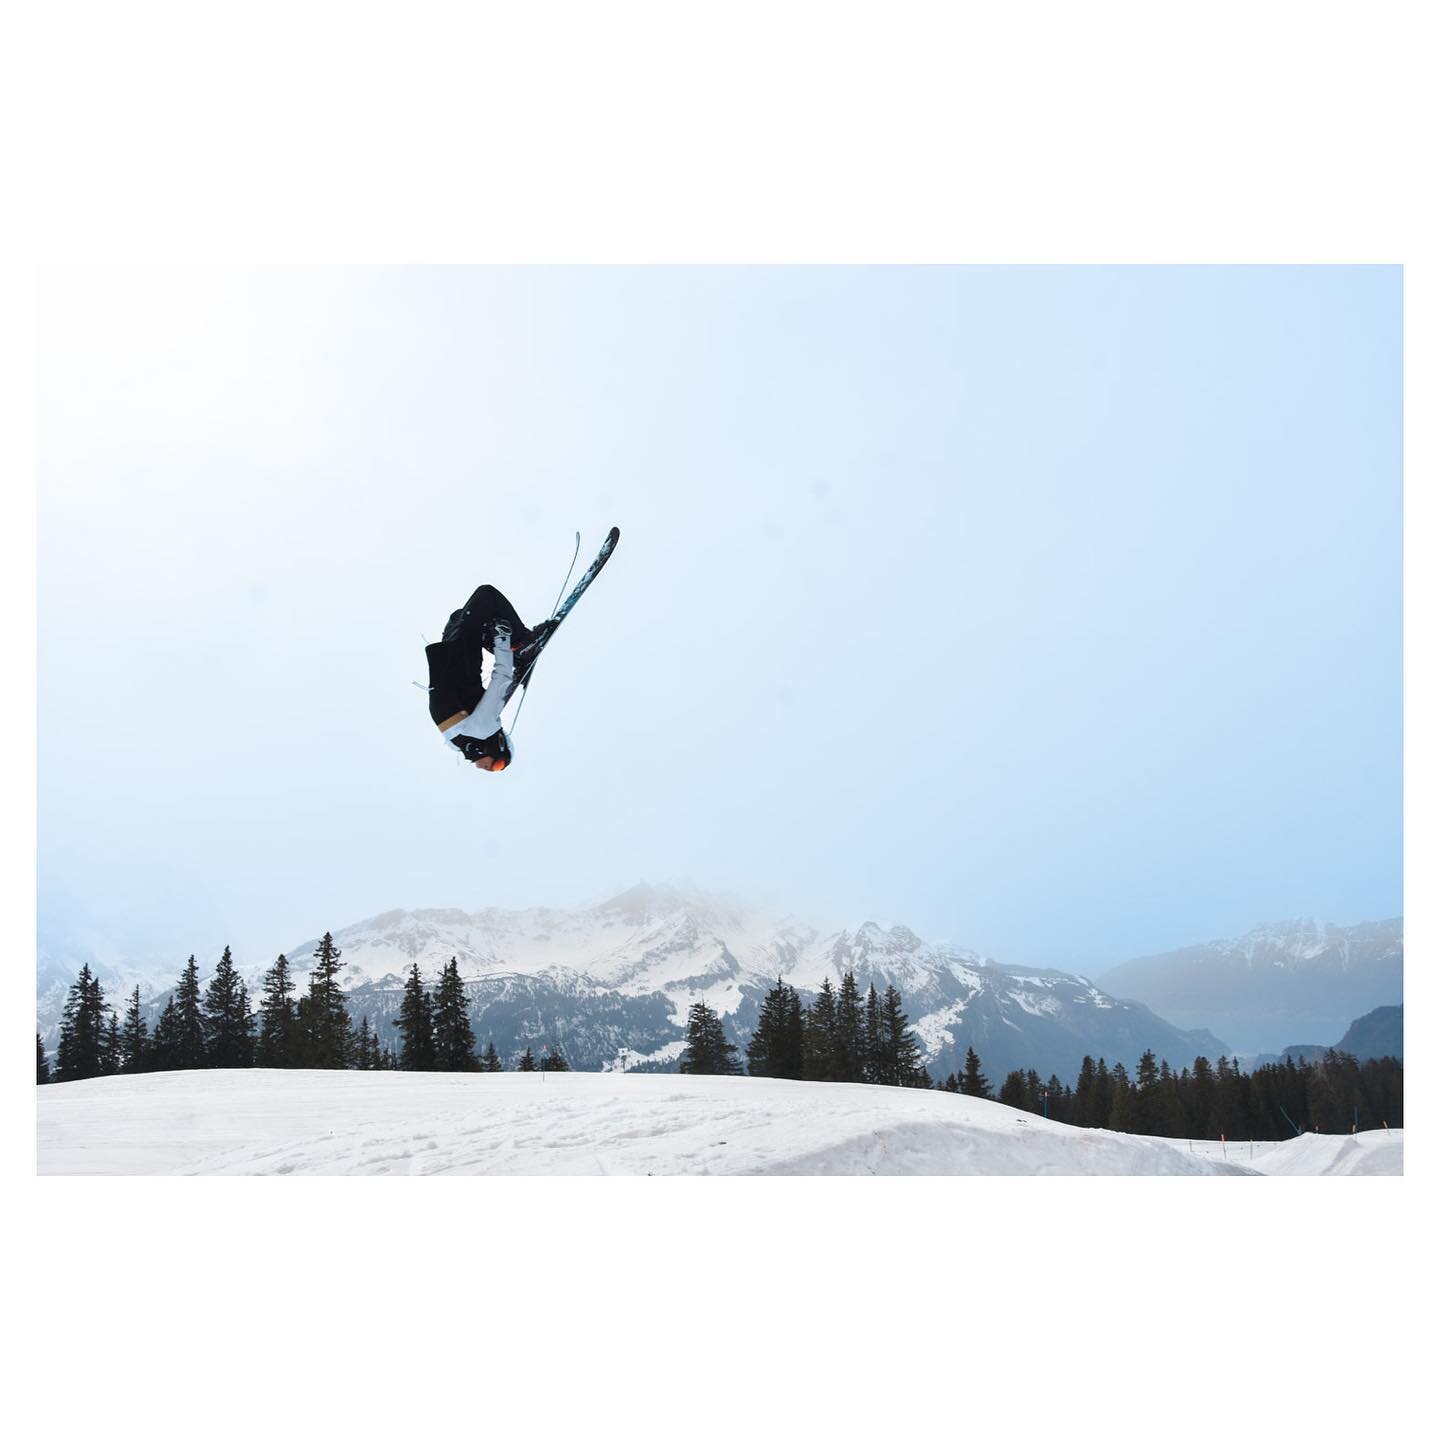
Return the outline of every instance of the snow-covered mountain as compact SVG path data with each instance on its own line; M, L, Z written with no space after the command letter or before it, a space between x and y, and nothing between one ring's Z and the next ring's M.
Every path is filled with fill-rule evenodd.
M997 965L959 947L929 944L904 926L868 922L829 932L793 918L767 916L727 898L643 884L597 905L570 909L393 911L335 932L352 1010L391 1036L404 976L414 962L428 980L454 955L471 996L472 1021L481 1046L491 1040L510 1063L525 1048L560 1043L572 1064L583 1069L672 1067L681 1052L687 1008L701 998L724 1018L732 1038L743 1047L751 1033L763 995L779 976L807 995L852 969L862 987L894 985L900 991L932 1074L939 1078L962 1065L966 1046L973 1045L993 1080L1018 1067L1072 1079L1086 1053L1132 1064L1147 1047L1179 1066L1229 1049L1212 1035L1182 1033L1139 1004L1119 1002L1083 978L1057 971ZM318 938L287 952L297 972L308 970Z
M162 964L173 965L173 957L161 958L147 951L138 956L135 950L116 943L101 929L88 931L74 928L60 937L41 937L37 942L36 994L37 998L37 1028L49 1050L54 1051L66 997L82 965L87 964L101 983L107 1001L122 1012L126 999L138 984L143 1001L150 1002L167 990L174 977L160 978Z
M1377 1007L1402 1004L1403 923L1399 918L1344 927L1305 919L1259 926L1237 939L1220 940L1128 961L1100 973L1107 990L1150 1006L1181 1026L1215 1029L1246 1053L1275 1052L1294 1042L1296 1036L1340 1034L1353 1018Z

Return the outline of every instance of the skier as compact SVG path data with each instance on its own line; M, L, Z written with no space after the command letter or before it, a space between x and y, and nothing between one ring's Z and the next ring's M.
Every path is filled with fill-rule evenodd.
M425 646L429 673L429 709L444 741L477 767L493 773L506 769L513 761L513 751L499 719L505 704L517 687L527 683L530 670L553 633L583 595L615 549L621 532L613 526L590 566L550 617L532 629L526 626L508 599L492 585L478 586L464 607L451 613L440 642ZM482 678L482 660L488 650L494 661L488 687ZM576 534L577 556L581 536Z
M425 646L429 672L429 711L445 742L482 770L499 773L512 762L513 752L500 721L501 708L517 684L522 683L555 621L545 620L533 630L526 626L508 599L495 586L480 585L462 608L451 613L440 642ZM482 680L482 658L487 650L495 659L488 687Z

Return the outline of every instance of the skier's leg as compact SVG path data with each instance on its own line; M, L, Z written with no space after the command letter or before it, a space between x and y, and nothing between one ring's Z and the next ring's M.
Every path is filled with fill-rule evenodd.
M493 651L494 627L497 621L509 625L515 645L522 645L530 638L530 632L509 600L494 586L481 585L473 593L463 608L452 613L443 633L442 639L463 641L467 649Z

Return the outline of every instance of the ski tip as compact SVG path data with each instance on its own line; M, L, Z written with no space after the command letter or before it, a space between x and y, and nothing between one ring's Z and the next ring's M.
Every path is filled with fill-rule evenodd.
M618 526L612 526L607 538L609 543L613 546L618 540L620 536L620 531Z

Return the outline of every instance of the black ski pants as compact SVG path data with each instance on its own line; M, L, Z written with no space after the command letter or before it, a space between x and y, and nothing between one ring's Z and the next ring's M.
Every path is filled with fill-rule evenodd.
M513 637L512 643L518 647L528 638L529 631L511 603L497 588L487 584L477 587L463 608L453 611L442 634L443 641L459 641L467 651L478 652L482 650L493 651L494 626L498 620L510 625Z

